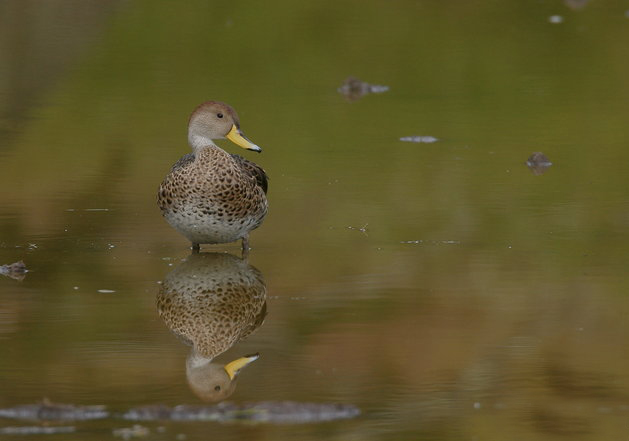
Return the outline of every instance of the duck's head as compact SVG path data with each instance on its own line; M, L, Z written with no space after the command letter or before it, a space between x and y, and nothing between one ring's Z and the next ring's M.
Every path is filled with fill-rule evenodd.
M262 149L245 137L241 130L238 116L235 110L230 106L224 103L215 101L208 101L197 107L192 114L189 121L188 132L188 140L193 149L196 150L206 146L213 145L212 140L227 138L239 146L246 149L258 152L262 152Z
M241 357L225 365L215 363L210 359L204 359L192 356L189 357L186 364L186 371L188 382L193 392L200 398L205 401L214 402L218 402L227 398L234 392L236 385L239 371L259 358L259 354L254 354Z

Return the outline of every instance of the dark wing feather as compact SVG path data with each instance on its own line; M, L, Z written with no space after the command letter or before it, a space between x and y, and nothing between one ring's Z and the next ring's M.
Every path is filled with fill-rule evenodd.
M263 190L266 195L268 186L268 177L265 172L261 167L254 163L236 154L231 154L232 157L244 172L248 175L255 178L258 184Z
M195 158L195 156L192 152L183 156L172 166L171 171L172 172L177 169L182 168L193 162Z

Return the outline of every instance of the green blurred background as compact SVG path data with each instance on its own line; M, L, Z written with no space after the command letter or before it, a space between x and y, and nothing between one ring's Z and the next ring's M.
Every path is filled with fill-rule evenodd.
M629 399L627 265L629 258L628 121L629 117L629 3L622 1L370 1L268 2L52 0L48 2L4 0L0 6L0 265L23 259L30 271L23 282L0 278L0 407L48 399L79 404L106 404L116 409L151 403L200 403L185 384L186 349L159 319L154 302L160 280L189 253L189 244L163 221L154 201L157 187L173 163L186 152L186 119L197 104L208 99L224 100L237 109L245 134L265 150L261 155L247 154L270 174L270 212L263 226L252 234L250 263L262 272L268 288L268 316L262 328L224 355L226 360L252 351L263 354L242 376L231 401L285 400L349 403L361 407L363 416L351 421L295 427L193 425L173 427L193 439L203 439L208 430L222 439L553 439L612 439L625 436ZM336 91L349 75L391 89L350 102ZM109 421L83 427L82 439L109 439L120 422ZM554 164L544 175L533 175L524 162L533 151L543 151ZM404 143L398 138L412 135L435 136L434 144ZM238 254L239 244L207 248Z

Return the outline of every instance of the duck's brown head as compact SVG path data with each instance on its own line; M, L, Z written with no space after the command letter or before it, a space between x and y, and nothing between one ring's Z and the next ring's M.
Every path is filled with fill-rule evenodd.
M258 152L262 152L262 149L245 137L240 128L240 124L238 116L235 110L228 104L216 101L207 101L196 108L191 115L188 128L188 139L191 146L194 150L213 144L212 140L227 138L239 146L246 149Z

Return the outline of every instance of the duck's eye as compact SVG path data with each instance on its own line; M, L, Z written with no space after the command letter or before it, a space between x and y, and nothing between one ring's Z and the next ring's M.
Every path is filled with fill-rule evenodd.
M223 114L222 113L218 113L217 116L219 118L223 118Z
M214 390L218 392L219 391L221 390L221 386L220 385L216 385L214 389Z

